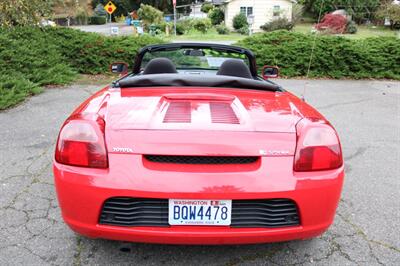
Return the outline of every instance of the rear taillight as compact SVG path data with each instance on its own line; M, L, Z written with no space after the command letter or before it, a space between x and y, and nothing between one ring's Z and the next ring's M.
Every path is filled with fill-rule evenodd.
M85 167L96 168L108 168L108 162L104 135L105 123L103 119L99 117L76 115L68 119L64 124L60 132L56 148L55 157L56 161L62 164Z
M341 146L337 135L334 129L330 125L323 121L310 119L303 119L296 125L297 135L297 144L294 162L294 171L314 171L329 170L338 168L343 165Z

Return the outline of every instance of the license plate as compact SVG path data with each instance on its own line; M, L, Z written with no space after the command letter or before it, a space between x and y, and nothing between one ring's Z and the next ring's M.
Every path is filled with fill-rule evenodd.
M191 200L173 199L169 199L169 215L168 219L170 225L202 225L225 226L231 224L231 212L232 200Z

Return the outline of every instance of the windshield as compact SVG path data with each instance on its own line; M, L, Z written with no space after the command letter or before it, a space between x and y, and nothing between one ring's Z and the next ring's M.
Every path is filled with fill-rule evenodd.
M150 51L145 53L142 59L141 65L141 69L144 69L148 62L153 59L163 57L170 59L175 65L177 69L197 69L218 70L221 65L225 60L230 59L238 59L243 60L244 63L249 66L250 63L249 60L245 54L238 53L225 51L220 51L209 48L200 49L184 48L173 50L168 50Z

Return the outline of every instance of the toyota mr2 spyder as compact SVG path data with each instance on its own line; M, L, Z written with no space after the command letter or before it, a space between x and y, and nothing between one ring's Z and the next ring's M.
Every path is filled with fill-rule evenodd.
M131 68L121 61L110 65L111 72L121 75L112 84L98 91L80 105L66 120L61 128L55 150L54 167L55 186L64 222L74 231L87 237L136 242L175 244L240 244L273 242L316 237L326 231L333 221L342 189L344 173L341 145L336 130L317 110L270 80L279 76L279 68L268 65L257 71L255 55L245 48L225 45L197 43L175 43L146 46L139 51Z

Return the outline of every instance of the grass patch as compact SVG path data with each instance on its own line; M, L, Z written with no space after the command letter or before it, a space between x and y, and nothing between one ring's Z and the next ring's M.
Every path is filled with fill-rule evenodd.
M357 26L358 30L356 34L348 34L338 35L340 36L351 39L363 39L373 37L396 37L398 33L398 31L394 31L384 27L380 26L375 26L377 27L361 25ZM314 24L310 23L299 23L301 24L296 24L293 30L294 32L306 34L312 34L311 32Z
M94 75L84 74L80 74L78 78L76 79L74 83L78 85L99 85L108 84L117 79L119 77L116 75L100 74Z
M204 34L200 32L193 30L192 30L187 33L183 35L179 35L175 36L173 34L169 36L161 35L164 40L169 42L174 41L205 41L203 42L210 41L233 41L235 42L243 39L247 37L247 36L234 32L232 32L226 35L216 33L218 32L214 28L209 30Z
M395 37L400 36L399 34L398 36L399 31L394 31L384 27L380 26L375 27L369 26L365 26L361 25L363 26L358 26L358 32L355 34L346 34L345 37L353 39L362 39L374 37Z

